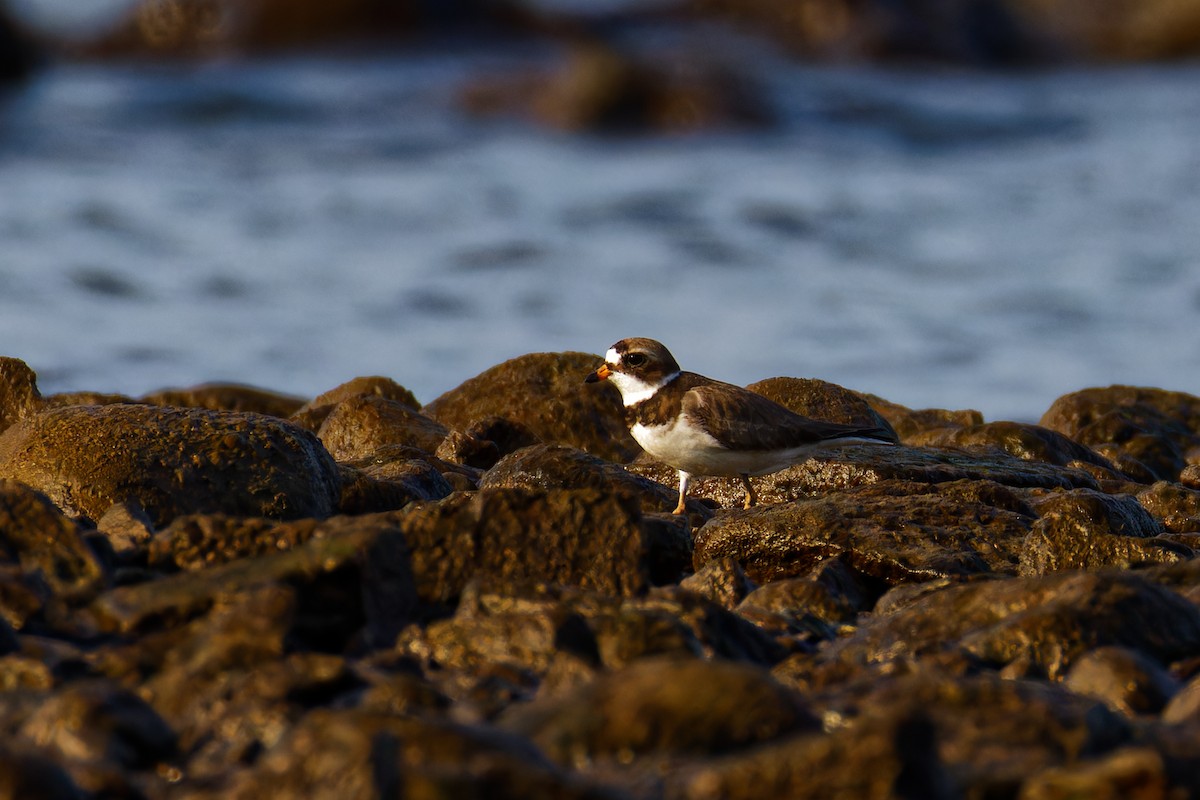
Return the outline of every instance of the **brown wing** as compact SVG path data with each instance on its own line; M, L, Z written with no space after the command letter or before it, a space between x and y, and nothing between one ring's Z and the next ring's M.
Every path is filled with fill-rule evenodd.
M836 438L859 437L894 443L896 438L891 431L881 427L847 425L803 417L764 397L737 386L720 382L704 380L693 385L683 396L683 410L718 441L729 447L748 450L778 450L816 444Z

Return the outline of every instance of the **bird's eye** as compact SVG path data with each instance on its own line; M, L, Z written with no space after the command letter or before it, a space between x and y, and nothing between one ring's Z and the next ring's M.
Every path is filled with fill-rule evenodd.
M629 353L623 358L625 365L632 367L639 367L645 365L647 361L647 356L641 353Z

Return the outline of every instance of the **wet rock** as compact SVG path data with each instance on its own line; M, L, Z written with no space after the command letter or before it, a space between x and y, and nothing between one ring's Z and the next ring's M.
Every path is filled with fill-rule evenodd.
M813 617L830 625L855 623L859 613L870 610L882 590L851 568L843 556L820 561L807 575L773 581L760 586L744 598L737 608L738 613L760 624L770 624L770 618L774 616L785 629L802 630L808 627L806 618Z
M522 488L543 490L569 488L590 488L615 490L636 496L644 513L673 509L678 497L677 489L633 473L618 465L568 446L538 444L517 451L507 456L484 474L480 482L480 488ZM688 517L700 523L711 517L711 510L699 501L688 499Z
M208 409L218 411L252 412L287 419L305 404L303 399L243 384L207 383L192 387L165 389L142 396L140 402L152 405Z
M222 560L226 563L139 584L119 587L99 596L88 609L90 621L101 630L125 633L143 632L174 626L201 615L217 604L260 584L283 584L296 587L304 601L298 608L291 635L308 646L322 651L340 651L360 631L370 646L388 645L403 626L412 620L417 605L406 537L395 522L382 515L334 519L310 529L308 520L273 529L252 520L240 526L234 521L198 522L163 531L163 546L178 563L198 567ZM238 557L277 548L280 543L293 549L253 558Z
M983 414L974 410L912 409L869 393L856 393L867 402L874 411L885 419L893 428L902 442L909 443L910 438L921 432L943 429L956 429L980 425L984 423Z
M701 565L714 558L729 556L738 560L750 578L761 583L804 574L829 557L840 556L859 573L887 584L990 572L1015 573L1022 544L1034 520L1029 515L1011 509L1011 496L999 501L989 499L986 492L969 497L957 485L897 486L879 484L794 503L725 511L696 531L694 564ZM998 487L986 487L999 496L1011 495Z
M1200 489L1200 464L1190 464L1180 473L1179 480L1180 484L1191 489Z
M448 478L460 478L462 488L476 489L475 479L460 472L445 474L424 458L407 457L415 454L404 452L393 453L390 448L385 447L366 458L339 465L342 478L342 492L338 510L344 514L362 514L397 510L412 502L443 499L456 489Z
M1119 453L1144 465L1160 480L1175 480L1187 465L1186 452L1200 446L1200 397L1158 389L1126 386L1112 386L1105 388L1092 388L1065 395L1054 402L1043 416L1040 424L1057 431L1083 444L1099 449L1109 445Z
M597 761L620 762L646 755L707 756L741 749L794 732L819 730L819 723L798 694L777 683L764 668L742 663L672 658L645 659L615 672L606 673L568 693L513 707L502 719L501 726L533 741L550 759L564 766L581 766Z
M485 489L473 494L454 495L438 503L414 504L399 519L413 553L413 566L421 599L431 603L453 603L470 580L481 574L505 580L542 580L590 588L617 596L630 596L644 591L650 581L640 511L634 498L591 489L540 492L512 489Z
M680 588L697 594L730 609L734 608L748 595L756 589L757 585L746 576L739 563L733 558L725 557L710 561L700 567L691 575L680 581Z
M863 724L838 729L829 734L813 733L794 736L740 753L706 759L666 775L664 797L668 800L748 800L765 797L786 797L801 800L821 798L863 798L869 800L906 797L946 800L955 796L953 785L939 760L931 727L923 714L918 712L879 718Z
M445 426L399 402L379 396L358 394L350 397L335 406L320 427L318 435L330 454L338 461L351 461L364 458L382 447L393 445L411 446L433 454L449 433Z
M487 797L499 800L599 800L613 797L608 791L590 787L555 767L530 744L486 726L468 726L440 720L397 716L354 709L342 710L318 709L307 715L253 765L234 778L224 790L191 797L234 798L240 800L308 798L315 800L362 800L375 797Z
M1195 53L1200 45L1200 29L1194 7L1163 0L1142 3L1119 0L1106 4L1103 15L1081 16L1070 2L1022 2L1010 0L967 0L953 3L919 0L897 4L878 2L855 3L848 0L825 0L807 5L801 14L786 2L762 2L749 5L723 0L692 0L687 5L706 16L714 14L747 23L808 58L840 60L933 60L992 65L1087 60L1116 61L1176 58Z
M964 448L994 448L1024 460L1040 461L1061 466L1070 466L1080 463L1096 466L1110 473L1112 478L1118 478L1114 465L1101 455L1055 431L1037 425L1003 421L966 426L954 429L942 428L913 435L906 443L913 445Z
M621 599L570 587L545 584L507 585L498 589L472 584L465 592L453 617L432 622L423 629L410 627L399 636L397 653L477 681L502 669L519 678L524 696L532 695L543 681L561 690L566 682L561 672L568 661L572 674L569 685L579 685L581 676L590 681L597 669L616 669L646 658L661 656L732 659L765 665L778 661L784 653L770 638L713 602L681 590L658 590L643 597ZM502 710L508 703L495 703L492 698L471 697L470 704L488 706L480 710L485 717Z
M97 521L97 532L106 538L116 557L121 560L130 561L147 549L154 534L153 524L146 512L139 504L131 502L113 504Z
M255 414L120 404L105 406L75 406L52 409L20 421L0 435L0 476L17 479L43 492L67 514L98 518L116 502L138 502L157 527L184 513L223 513L288 518L329 516L336 507L340 488L336 464L312 434L280 419Z
M1167 531L1180 533L1200 531L1200 491L1164 481L1160 481L1138 493L1137 499L1156 521Z
M463 464L482 469L491 468L500 458L500 451L494 442L481 439L460 431L451 431L441 443L435 453L438 458L455 463Z
M0 743L0 800L85 800L85 796L61 767L42 754L8 741Z
M37 386L36 375L26 363L16 358L0 357L0 433L16 422L35 413L42 406L42 398ZM0 26L4 20L0 15Z
M337 517L322 521L307 519L282 524L265 518L232 517L227 515L185 515L177 518L153 538L148 548L148 562L153 566L169 566L174 569L196 571L248 557L291 550L310 539L330 533L334 535L349 522L348 518Z
M843 424L892 429L889 421L872 407L862 395L832 383L820 380L789 377L775 377L749 384L746 388L769 399L803 416Z
M250 2L175 0L167 5L147 0L134 6L123 21L79 49L91 56L213 57L235 53L258 53L399 34L409 31L430 13L411 3L381 3L376 0L351 0L333 5L315 2L285 2L281 0L254 0Z
M0 478L0 615L19 628L52 597L67 602L84 601L102 588L104 577L100 562L85 542L79 527L60 513L46 496L20 483Z
M890 719L922 717L930 727L928 735L936 747L943 765L962 797L1013 797L1028 777L1048 768L1084 762L1130 742L1133 733L1125 720L1092 699L1076 695L1055 684L1037 681L1005 679L994 674L950 675L936 669L918 669L914 671L876 675L874 680L856 682L812 699L824 715L826 726L877 727Z
M1098 800L1121 800L1125 798L1166 798L1175 796L1167 764L1161 754L1149 747L1125 747L1094 760L1048 769L1028 779L1021 788L1019 800L1064 800L1068 798L1086 798Z
M620 397L615 388L606 385L586 386L582 379L603 360L598 356L576 352L531 354L518 357L489 369L429 403L422 411L449 428L467 430L480 421L502 417L523 428L545 443L569 445L617 463L629 461L641 451L625 427Z
M378 376L368 376L355 378L315 397L292 414L291 420L315 433L335 407L342 402L358 395L376 396L402 404L415 411L420 410L421 405L411 391L389 378Z
M1099 699L1112 709L1129 716L1140 714L1158 714L1179 689L1178 683L1159 665L1142 653L1119 647L1101 647L1085 654L1071 665L1064 678L1064 685L1074 692Z
M1173 694L1162 711L1162 718L1165 723L1174 724L1189 722L1200 722L1200 674L1193 677Z
M45 397L41 409L45 410L67 406L90 405L140 404L140 401L130 396L121 394L87 391L77 391L52 394Z
M476 420L469 425L464 433L481 441L490 442L495 445L499 457L504 457L520 449L541 443L538 437L523 425L501 416L493 416Z
M1173 592L1129 572L1109 571L1096 573L1058 573L1039 577L984 581L945 586L908 596L908 603L897 606L882 597L874 613L853 635L830 645L818 658L817 682L844 680L855 671L854 665L903 662L908 659L938 658L941 654L958 653L980 666L1019 668L1020 674L1060 677L1084 654L1100 646L1122 646L1165 664L1194 653L1200 644L1200 609Z
M76 681L51 695L23 724L20 733L23 737L68 761L97 762L132 770L144 770L173 755L176 749L176 736L158 714L138 696L107 681Z
M516 113L557 129L575 131L643 132L648 131L682 132L720 127L762 125L773 117L756 88L747 79L696 54L680 52L654 58L631 55L597 41L574 44L566 59L550 72L526 71L514 75L477 79L461 93L462 104L476 114Z
M1095 479L1082 470L1023 460L1001 453L960 451L947 449L865 444L832 445L816 452L805 461L775 473L752 479L761 504L787 503L843 491L852 488L889 481L934 484L962 481L988 481L1016 488L1100 488ZM740 509L744 500L744 489L737 478L694 478L688 497L711 498L725 508ZM632 472L668 486L677 482L676 470L645 456L626 467Z
M234 765L253 760L261 750L276 745L288 729L313 707L324 705L362 686L341 656L320 653L288 652L303 600L293 588L266 584L220 599L209 613L183 627L163 656L155 674L143 684L142 691L178 732L180 747L189 754L188 775L196 779L223 775Z
M1082 489L1048 495L1035 504L1040 517L1033 525L1021 554L1020 574L1031 575L1070 569L1095 569L1108 566L1126 567L1147 562L1168 562L1191 558L1192 550L1159 535L1163 530L1140 503L1128 495L1114 496Z

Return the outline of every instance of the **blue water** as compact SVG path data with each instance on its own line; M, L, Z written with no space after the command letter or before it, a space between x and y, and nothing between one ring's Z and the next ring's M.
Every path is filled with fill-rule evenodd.
M1200 69L1190 66L1014 74L815 68L760 54L743 62L782 117L777 128L670 137L618 138L552 133L511 118L477 119L464 114L456 97L471 76L553 58L553 52L463 47L379 57L290 59L183 66L68 64L54 66L22 90L0 95L0 354L22 357L38 372L43 392L85 389L141 394L161 387L230 379L310 397L356 375L389 375L427 401L501 360L531 351L580 350L600 353L617 338L641 334L663 339L687 368L740 383L775 375L816 376L912 406L974 407L992 418L1035 419L1062 392L1120 381L1200 393Z

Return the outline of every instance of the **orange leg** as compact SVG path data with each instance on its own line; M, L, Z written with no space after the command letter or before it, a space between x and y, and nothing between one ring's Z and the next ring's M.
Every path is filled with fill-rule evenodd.
M679 474L680 479L678 504L672 513L678 515L685 514L685 505L686 491L689 483L690 475L680 469Z

